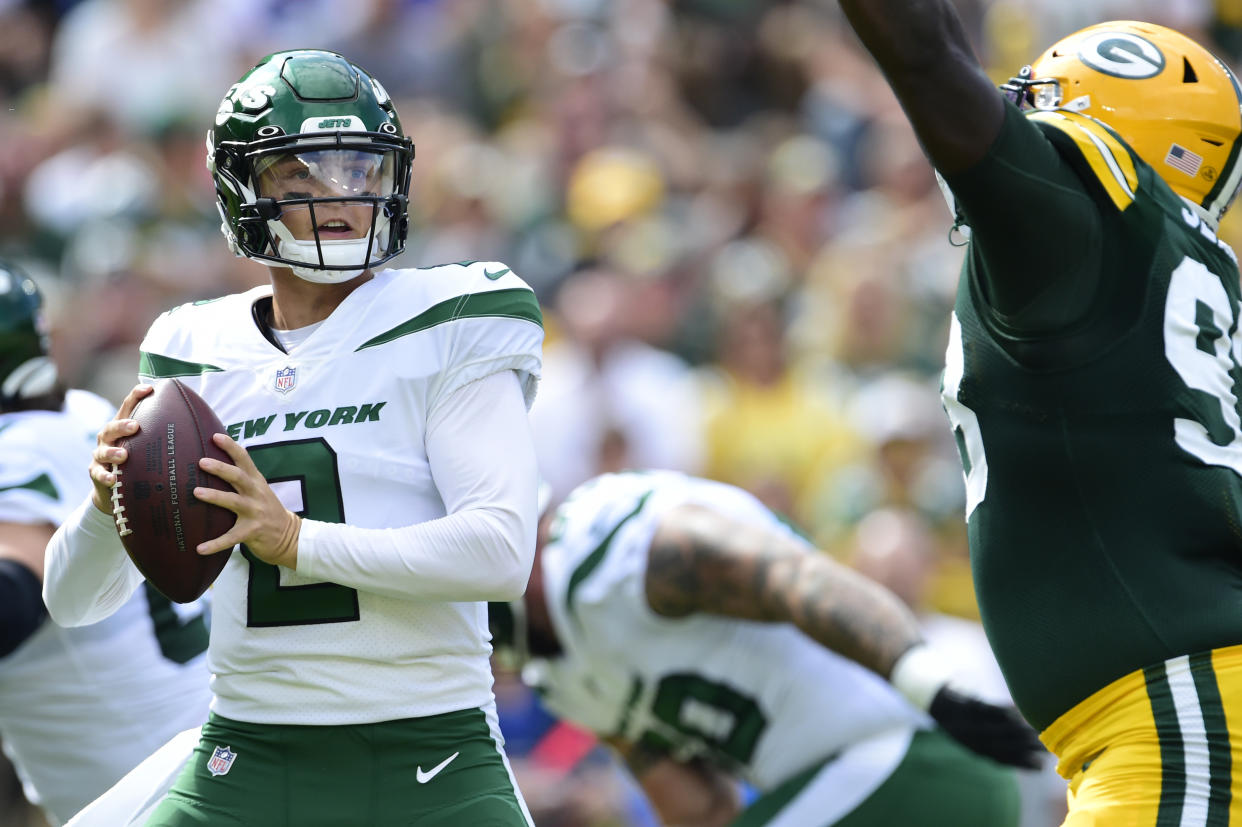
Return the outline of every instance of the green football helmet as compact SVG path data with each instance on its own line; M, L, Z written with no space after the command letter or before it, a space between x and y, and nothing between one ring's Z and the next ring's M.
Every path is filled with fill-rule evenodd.
M33 280L12 263L0 261L0 408L9 409L24 400L48 394L54 390L57 379L57 370L49 355L49 330L44 316L42 295Z
M340 55L319 49L276 52L262 59L224 97L207 138L207 166L214 179L223 232L234 254L276 266L286 266L303 279L319 283L341 283L402 253L408 229L408 194L413 148L400 123L394 105L379 81Z

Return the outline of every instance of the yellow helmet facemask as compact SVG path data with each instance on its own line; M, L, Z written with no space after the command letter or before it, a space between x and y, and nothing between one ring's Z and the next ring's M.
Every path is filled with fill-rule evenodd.
M1237 194L1242 178L1239 151L1242 147L1242 91L1235 76L1225 64L1188 37L1159 25L1130 21L1115 21L1088 27L1058 41L1020 75L1002 87L1015 103L1041 109L1068 109L1089 115L1114 129L1175 192L1198 207L1215 225Z

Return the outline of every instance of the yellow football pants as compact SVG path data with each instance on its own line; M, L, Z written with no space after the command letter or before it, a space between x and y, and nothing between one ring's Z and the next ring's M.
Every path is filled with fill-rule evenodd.
M1069 808L1064 827L1225 827L1242 824L1242 645L1182 656L1136 671L1103 688L1061 716L1040 737L1058 758L1058 772L1069 781Z

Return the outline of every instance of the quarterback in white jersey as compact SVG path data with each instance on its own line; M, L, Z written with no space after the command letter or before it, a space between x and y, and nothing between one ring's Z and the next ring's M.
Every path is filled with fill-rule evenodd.
M244 550L233 553L216 583L210 662L217 712L229 718L264 723L352 724L424 716L484 705L491 700L485 603L489 583L481 571L475 595L470 587L456 590L453 602L412 601L409 584L397 579L348 586L345 564L311 556L308 543L321 535L331 543L329 525L343 523L380 530L435 520L447 515L423 441L430 407L468 385L493 374L515 373L527 404L534 396L543 330L533 293L500 263L468 263L417 270L382 270L360 287L290 355L268 342L251 319L252 306L272 292L267 286L215 301L180 307L157 319L142 345L142 377L150 381L175 376L204 397L291 510L304 515L297 571L279 570Z
M198 546L199 554L231 554L216 584L209 656L214 703L194 758L152 815L152 825L191 825L208 812L213 824L311 825L429 823L528 824L528 816L503 753L491 689L486 602L515 598L524 590L535 548L537 472L527 416L541 366L542 318L533 291L502 263L468 262L412 270L375 269L401 252L407 228L411 144L380 81L339 55L317 49L269 54L227 93L208 138L208 156L227 239L236 253L268 264L271 285L171 310L155 321L141 345L140 376L145 383L176 377L204 397L226 428L213 438L232 463L201 459L200 468L225 480L234 491L195 488L194 495L237 514L233 529ZM108 494L128 459L116 441L137 426L128 414L148 391L140 385L100 434L92 465L93 500L51 542L46 595L52 616L77 624L105 615L142 580L105 524Z
M113 406L85 390L59 391L35 321L41 301L30 280L7 265L0 265L0 498L0 741L22 780L27 798L40 805L52 823L63 823L177 731L205 720L210 699L205 662L207 635L202 603L176 607L156 591L143 589L124 602L116 613L96 625L67 629L48 621L38 594L45 546L53 531L90 492L89 478L83 473L100 426L112 417Z
M669 472L649 471L603 475L582 485L559 507L546 529L525 600L492 608L496 640L540 656L527 663L522 676L542 693L550 710L601 735L623 755L668 823L725 824L740 814L731 779L745 781L763 794L738 823L797 825L939 825L995 827L1018 824L1017 790L1010 769L980 757L943 734L938 719L978 752L1018 765L1032 764L1042 752L1033 734L1010 712L945 689L945 676L919 641L913 620L893 596L817 552L752 496L731 486Z

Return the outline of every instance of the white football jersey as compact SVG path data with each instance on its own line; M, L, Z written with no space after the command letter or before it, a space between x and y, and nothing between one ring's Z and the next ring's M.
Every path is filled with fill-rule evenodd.
M145 587L137 591L115 614L94 625L65 629L48 620L14 652L0 660L0 738L22 781L27 795L60 823L67 819L110 786L175 733L205 721L210 700L205 655L207 633L202 604L178 605ZM98 429L115 415L115 407L98 397L82 391L69 391L63 411L32 411L0 415L0 521L56 526L91 493L87 468Z
M312 519L366 528L398 528L446 516L426 454L424 436L428 414L437 402L468 383L508 369L519 374L528 407L534 396L541 363L542 322L535 294L502 263L469 262L415 270L384 270L356 289L289 355L267 340L252 317L254 302L270 294L270 287L177 308L156 320L142 345L140 374L146 379L175 376L205 397L231 436L244 445L287 508ZM485 603L415 602L313 580L235 549L214 586L210 663L216 711L226 717L255 723L354 724L431 715L484 705L492 699Z
M559 508L541 558L546 600L565 655L551 662L551 680L582 680L591 693L563 685L569 697L613 698L613 710L582 710L581 724L598 727L602 721L627 740L664 749L679 761L700 755L730 769L762 791L770 788L862 740L931 725L929 720L904 701L889 684L865 668L824 648L791 625L753 622L700 613L676 620L656 615L646 603L644 582L649 546L661 514L688 502L717 508L737 519L792 531L751 495L737 488L672 472L628 472L600 476L577 488ZM878 786L905 749L889 754L890 766L878 767L870 780Z

